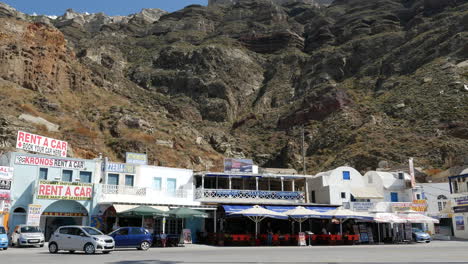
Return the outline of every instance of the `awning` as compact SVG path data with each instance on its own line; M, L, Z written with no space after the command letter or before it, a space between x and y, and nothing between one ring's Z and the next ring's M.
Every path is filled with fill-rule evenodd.
M247 205L223 205L223 207L225 211L226 214L231 214L235 213L248 209L253 208L253 206Z
M265 208L276 212L283 213L290 210L294 209L298 206L265 206ZM321 212L325 212L336 209L336 207L329 207L311 206L303 206L307 209L316 211Z
M171 209L167 206L149 206L151 207L158 210L166 212L170 210Z
M363 187L359 188L351 188L351 194L357 199L382 199L384 198L382 194L378 192L375 188L369 187Z
M133 209L139 206L137 205L125 205L117 204L113 204L114 210L115 208L116 213L119 213Z

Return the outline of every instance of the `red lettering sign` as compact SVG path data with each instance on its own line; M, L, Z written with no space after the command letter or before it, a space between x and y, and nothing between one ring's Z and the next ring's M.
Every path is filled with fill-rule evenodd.
M82 183L58 182L54 182L40 181L38 188L37 199L72 200L92 200L92 184Z

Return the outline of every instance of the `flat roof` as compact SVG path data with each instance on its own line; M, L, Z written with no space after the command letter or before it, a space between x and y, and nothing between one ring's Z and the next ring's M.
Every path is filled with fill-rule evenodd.
M249 177L270 178L279 178L283 177L292 178L302 179L307 178L311 178L315 177L311 175L293 174L283 174L261 173L253 173L231 172L194 172L194 176L198 176L217 177L236 177L240 178L245 177Z

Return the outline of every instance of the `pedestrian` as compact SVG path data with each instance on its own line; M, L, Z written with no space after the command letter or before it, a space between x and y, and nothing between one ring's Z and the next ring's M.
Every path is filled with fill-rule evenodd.
M163 232L161 230L160 235L161 243L162 247L164 247L165 249L167 240L167 235Z

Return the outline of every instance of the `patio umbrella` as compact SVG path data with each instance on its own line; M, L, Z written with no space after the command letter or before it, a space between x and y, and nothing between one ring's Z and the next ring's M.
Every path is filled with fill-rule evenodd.
M287 219L288 217L286 214L277 212L270 210L267 209L257 205L256 205L251 208L244 210L231 214L232 215L241 215L247 217L254 222L255 222L255 238L257 238L258 228L258 223L260 223L263 219L268 218Z
M173 217L182 219L193 218L208 218L208 214L201 211L183 207L178 207L180 208L176 208L169 211L166 213ZM182 229L184 226L184 221L182 221Z
M119 213L119 216L141 216L142 218L142 226L143 228L144 221L144 217L147 216L162 216L160 217L168 216L168 213L151 207L149 206L138 206L140 207L133 208Z
M295 208L284 212L284 214L288 215L290 217L294 220L298 222L300 226L300 232L302 232L301 226L302 227L303 222L310 218L329 218L329 216L325 213L312 210L306 208L301 206L299 206Z
M375 219L369 213L363 212L358 212L347 209L341 207L327 212L326 214L330 215L331 216L340 220L340 234L342 234L342 227L343 219L346 221L348 219L371 220Z
M385 213L381 212L379 213L375 213L373 214L374 218L374 221L377 222L378 228L378 234L379 244L380 242L380 223L392 223L390 224L397 223L405 223L408 221L404 219L393 213Z
M439 222L439 220L422 214L416 213L401 213L403 214L399 214L399 217L405 220L410 223L422 223L426 224L431 223L438 224Z

